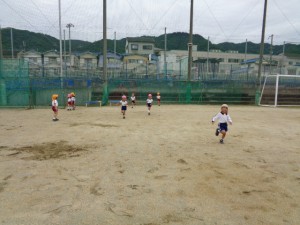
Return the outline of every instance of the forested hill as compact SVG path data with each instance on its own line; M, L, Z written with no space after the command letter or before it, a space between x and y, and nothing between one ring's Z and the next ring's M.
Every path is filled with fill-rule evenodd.
M40 33L36 33L25 30L12 29L13 31L13 42L15 55L22 50L35 50L41 52L52 50L55 50L59 51L59 40L51 36ZM187 50L187 45L189 38L189 34L183 32L167 33L167 50ZM71 40L72 52L82 52L86 51L97 52L102 52L102 40L91 42L79 40ZM217 49L224 52L230 50L237 51L241 53L245 53L245 42L241 43L233 43L227 42L216 44L210 42L210 49ZM11 54L11 39L10 28L3 28L2 32L3 52L5 56L9 57ZM207 40L200 35L194 33L193 38L193 44L198 46L198 51L207 51ZM289 54L300 54L300 45L288 44L285 47L285 52ZM259 54L260 44L249 42L247 44L247 53ZM117 53L125 53L125 48L126 38L124 38L116 41ZM161 35L154 38L156 48L164 49L164 44L165 36ZM275 45L273 48L273 54L276 55L282 53L283 49L283 45ZM114 40L108 40L108 49L112 51L114 48ZM265 46L265 54L270 53L270 44L266 43ZM66 39L66 50L68 51L68 46L69 42Z

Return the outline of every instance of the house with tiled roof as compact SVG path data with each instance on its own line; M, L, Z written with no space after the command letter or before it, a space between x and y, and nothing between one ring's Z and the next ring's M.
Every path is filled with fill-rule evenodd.
M148 37L127 37L126 40L125 50L126 54L142 55L146 55L153 54L154 52L155 46L155 42L154 38Z

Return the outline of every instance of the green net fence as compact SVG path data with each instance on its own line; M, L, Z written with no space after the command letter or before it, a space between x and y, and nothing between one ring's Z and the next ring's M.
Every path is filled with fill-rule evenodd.
M130 95L135 92L138 104L144 104L148 93L152 93L155 99L156 92L160 92L162 103L171 104L218 104L226 102L232 104L255 104L255 79L246 79L237 77L220 75L198 80L188 81L181 79L175 79L171 76L145 76L132 78L119 75L120 76L112 75L105 83L101 75L97 76L80 75L76 73L61 77L57 74L52 76L44 76L41 74L31 74L28 62L20 60L0 60L0 107L26 107L49 106L51 103L51 98L52 94L58 94L60 106L64 106L67 102L67 94L71 92L75 92L77 105L84 105L88 102L95 101L102 101L103 104L107 104L111 100L120 100L121 94Z

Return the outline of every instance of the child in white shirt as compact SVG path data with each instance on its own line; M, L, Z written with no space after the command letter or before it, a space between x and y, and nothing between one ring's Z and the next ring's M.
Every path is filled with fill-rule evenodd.
M69 94L68 94L67 98L68 96L67 103L68 104L67 109L68 111L72 110L72 96L73 95Z
M158 106L160 106L161 97L159 92L158 91L156 98L157 98Z
M136 98L133 92L131 97L132 109L134 105L135 107L136 102Z
M148 94L148 97L146 101L148 109L148 115L150 115L150 110L152 105L153 99L152 98L152 94Z
M222 138L220 139L220 143L222 144L224 143L224 139L228 130L228 123L232 125L232 120L228 113L228 106L227 104L223 104L221 107L221 112L220 112L215 116L212 119L212 123L213 125L216 120L220 121L219 122L218 127L216 130L215 135L218 136L220 132L222 134Z
M76 108L75 103L76 102L75 93L74 92L71 93L72 97L71 98L72 110L75 110L75 106Z
M53 117L53 121L58 121L59 119L57 118L58 114L58 103L57 98L58 100L58 96L57 94L53 94L52 97L52 105Z
M121 112L123 115L123 119L125 119L125 113L127 109L128 101L127 103L127 98L124 94L122 97L122 100L120 101L121 107Z

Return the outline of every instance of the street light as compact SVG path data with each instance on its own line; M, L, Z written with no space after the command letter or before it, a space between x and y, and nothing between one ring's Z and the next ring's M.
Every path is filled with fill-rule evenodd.
M70 63L70 67L71 65L71 31L70 33L71 27L73 27L75 26L71 23L67 24L66 26L69 30L69 51Z

